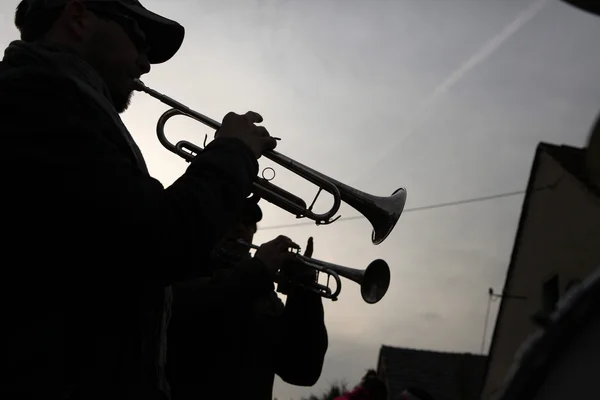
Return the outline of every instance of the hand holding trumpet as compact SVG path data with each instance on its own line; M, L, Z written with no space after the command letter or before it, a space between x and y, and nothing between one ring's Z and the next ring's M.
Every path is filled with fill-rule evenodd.
M249 110L246 114L240 115L230 111L224 118L221 127L215 133L215 139L221 137L232 137L240 139L250 148L257 159L261 157L264 151L275 149L277 143L276 139L272 137L264 126L260 126L254 125L263 121L262 116L257 113Z
M297 282L309 286L317 281L318 271L312 268L308 268L296 259L293 260L285 261L280 271L282 278L278 286L278 292L288 295L294 287L290 285L290 282ZM314 245L312 236L308 240L306 249L303 255L304 257L311 258L313 253Z
M291 249L299 250L301 248L289 238L281 235L274 239L261 245L257 250L255 257L263 263L272 275L276 275L279 271L283 278L278 285L278 292L285 294L290 294L291 286L288 280L309 285L316 281L317 273L316 269L308 268L296 260L295 253L288 251ZM304 257L312 257L313 249L313 239L311 236L308 240L306 249L304 253Z

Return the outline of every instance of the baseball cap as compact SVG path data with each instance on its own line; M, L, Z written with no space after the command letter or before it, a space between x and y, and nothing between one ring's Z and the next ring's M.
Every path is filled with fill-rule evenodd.
M147 43L149 47L148 54L148 59L151 64L159 64L167 61L173 57L182 45L185 34L185 28L178 23L148 10L137 0L79 0L84 4L92 5L98 8L104 6L118 6L126 16L136 21L145 34ZM28 0L29 6L24 17L43 11L59 7L63 7L68 4L70 0Z
M597 0L562 0L563 2L575 7L583 11L600 16L600 2Z

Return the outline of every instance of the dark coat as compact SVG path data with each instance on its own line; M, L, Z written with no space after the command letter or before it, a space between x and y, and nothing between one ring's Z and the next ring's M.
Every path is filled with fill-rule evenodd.
M68 79L49 70L31 65L7 65L4 61L0 66L0 181L3 187L0 203L2 212L2 326L0 330L0 398L19 398L34 394L45 399L55 399L67 392L80 399L152 399L161 373L158 365L160 328L164 323L165 289L171 282L203 274L207 253L240 212L258 171L258 164L249 148L237 139L218 139L211 142L174 184L166 189L137 163L131 147L112 121Z
M288 295L285 306L274 291L273 280L262 263L253 258L231 269L219 269L212 279L200 279L196 284L174 285L172 316L168 332L168 371L172 382L173 400L221 399L225 400L244 399L271 400L275 374L289 384L300 386L313 386L320 377L328 344L328 338L324 320L324 311L321 297L315 293L297 290Z

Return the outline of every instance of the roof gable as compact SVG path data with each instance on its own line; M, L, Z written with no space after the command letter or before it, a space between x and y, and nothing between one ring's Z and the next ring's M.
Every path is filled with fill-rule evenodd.
M586 149L578 148L566 145L557 145L540 141L536 149L523 202L510 260L507 271L504 287L505 289L512 280L517 257L519 253L519 245L522 241L522 234L525 223L528 218L529 203L532 193L537 190L534 185L540 163L540 154L548 154L564 168L568 173L581 182L583 187L588 191L590 195L600 198L600 191L596 186L592 185L588 177L586 162ZM501 324L504 307L504 302L502 301L499 308L495 325L492 337L488 356L493 356L500 324ZM486 381L489 368L490 357L488 357L485 365L484 382Z

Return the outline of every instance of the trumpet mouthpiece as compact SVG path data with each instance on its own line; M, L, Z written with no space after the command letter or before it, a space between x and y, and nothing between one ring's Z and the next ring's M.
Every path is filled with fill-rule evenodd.
M143 91L144 87L145 89L145 84L139 79L138 78L134 78L133 80L134 84L134 89L138 91Z

